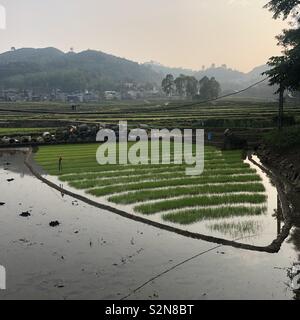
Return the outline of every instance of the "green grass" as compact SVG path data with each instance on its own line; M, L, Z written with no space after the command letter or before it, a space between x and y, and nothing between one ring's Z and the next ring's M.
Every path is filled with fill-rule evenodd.
M267 199L266 195L258 194L240 194L238 195L232 195L210 196L199 196L170 200L162 201L153 203L143 204L135 207L135 211L144 214L154 214L160 212L180 209L181 208L185 208L199 206L215 206L227 204L240 204L244 203L253 204L260 204L265 203Z
M290 127L284 128L280 131L278 131L278 129L273 130L264 135L263 140L265 143L273 148L284 151L285 150L295 147L299 147L300 145L300 129L299 125L294 127Z
M264 207L248 207L244 206L234 207L226 206L228 207L212 208L207 208L192 210L187 210L174 213L165 214L161 217L166 221L183 225L187 225L195 223L203 220L210 219L215 219L226 218L236 216L251 216L260 215L265 213L267 209ZM220 226L218 230L216 226L212 228L214 231L218 231L222 228Z

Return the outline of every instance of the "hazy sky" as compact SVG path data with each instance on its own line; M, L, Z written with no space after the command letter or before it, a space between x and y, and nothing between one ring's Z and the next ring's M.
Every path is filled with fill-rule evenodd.
M269 56L277 54L281 51L276 45L275 37L285 25L282 21L274 21L270 12L262 7L268 0L0 0L0 5L5 6L7 14L7 30L0 30L0 52L7 51L13 46L18 47L41 47L54 46L67 52L71 46L77 51L91 48L141 62L154 60L169 66L181 66L199 70L203 65L209 66L213 63L219 65L224 63L231 67L244 71L248 71L254 67L265 63Z

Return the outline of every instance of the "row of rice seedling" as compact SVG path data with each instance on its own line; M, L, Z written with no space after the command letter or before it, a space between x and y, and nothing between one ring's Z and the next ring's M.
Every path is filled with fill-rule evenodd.
M194 207L199 206L215 206L227 204L240 204L244 203L251 204L260 204L265 203L267 199L266 195L260 194L240 194L238 195L234 194L232 195L210 196L199 196L183 198L171 200L167 200L153 203L148 203L136 206L135 211L140 213L147 214L152 214L165 211L176 210L182 208Z
M177 165L175 164L152 164L130 165L132 164L125 165L109 164L100 166L96 161L92 162L87 164L86 161L81 161L77 162L72 160L68 161L63 160L63 171L59 172L57 163L58 159L48 164L39 163L49 174L56 175L62 175L71 174L78 173L76 174L91 172L115 171L133 169L137 168L142 169L163 168L163 167L167 169L169 167ZM205 168L220 167L243 167L241 164L241 160L236 160L229 162L222 159L215 159L213 160L205 161L204 166ZM185 167L187 166L181 165Z
M183 180L187 177L185 171L180 172L176 172L175 175L174 172L167 172L156 174L154 173L135 176L136 175L114 178L104 178L80 180L71 181L70 184L71 186L76 188L81 189L93 188L99 186L107 186L112 185L123 184L136 183L138 177L140 183L148 181L173 180L179 179ZM229 170L211 171L206 171L200 176L194 176L190 179L195 179L201 181L207 177L214 177L232 175L244 175L249 176L254 173L250 169L248 173L247 171L248 169L239 170L235 170L227 169ZM256 177L255 175L252 176Z
M174 198L186 195L191 195L189 196L204 194L213 194L234 193L238 193L245 192L254 193L265 192L265 188L263 184L259 183L249 183L245 184L235 184L213 185L203 185L192 187L183 187L156 190L156 189L145 191L140 191L114 196L108 198L109 201L118 204L133 204L139 202L151 201L153 200Z
M175 173L180 173L185 172L185 167L181 165L178 166L174 165L170 167L157 168L149 169L138 169L125 170L111 171L96 173L74 174L67 175L63 175L58 178L62 181L68 181L68 182L72 181L88 179L108 178L113 177L120 177L135 176L139 177L140 175L144 175L161 174L167 174L172 172ZM212 174L231 174L232 172L235 174L246 174L255 173L255 169L250 168L247 166L241 168L241 167L234 168L230 167L230 169L222 166L216 168L210 167L205 169L206 173L210 172Z
M267 209L265 206L256 207L244 206L225 206L227 207L211 208L202 208L189 210L185 210L178 212L163 214L162 218L166 221L183 225L187 225L195 223L203 220L212 219L228 218L238 216L257 216L266 213Z
M166 187L185 186L189 186L203 184L219 183L238 182L254 182L261 181L260 177L252 174L252 175L240 175L234 176L230 175L220 176L197 177L169 180L154 181L142 182L127 184L125 189L123 184L119 185L105 186L105 187L86 190L88 191L86 192L95 196L103 196L117 193L124 192L124 190L130 191L131 190L135 190L152 189Z
M95 162L96 160L96 151L98 150L94 150L89 153L70 154L63 154L63 155L59 153L53 156L49 157L38 157L36 158L39 162L41 164L47 165L52 163L56 160L58 156L62 156L66 161L70 161L71 160L77 162L81 162L84 160L89 163ZM163 156L168 156L173 163L174 159L179 160L181 159L184 160L186 156L184 153L180 153L176 152L178 153L164 153L156 154L151 158L154 159L158 159L161 163ZM221 154L209 152L205 152L204 157L205 160L217 159L221 159L223 158ZM232 155L228 156L228 160L230 160L230 158L235 159L236 157L235 155ZM116 159L119 159L119 154L120 153L116 152ZM151 153L148 154L149 159L149 163L150 161ZM193 156L195 155L190 155Z
M207 229L215 232L216 231L226 236L228 235L232 237L232 238L243 237L257 234L261 231L262 227L261 223L258 221L247 220L247 221L232 222L228 222L224 221L217 223L210 223L206 225Z
M99 145L95 144L88 149L86 148L80 149L77 151L67 149L57 150L50 153L46 153L43 148L36 156L36 160L41 164L51 164L51 162L55 161L58 157L62 156L66 161L70 160L75 161L80 161L84 159L90 162L96 161L96 153ZM211 150L205 149L205 153L204 155L208 160L215 157L220 157L221 153ZM170 147L170 150L166 153L170 155L171 161L174 157L174 155L178 156L178 152L174 152L172 143ZM164 153L160 150L159 152L155 152L155 156L159 155L159 160ZM119 157L119 149L115 148L117 160ZM152 152L150 147L148 151L148 156L151 157ZM131 146L131 144L128 144L128 150ZM192 152L195 153L195 150Z

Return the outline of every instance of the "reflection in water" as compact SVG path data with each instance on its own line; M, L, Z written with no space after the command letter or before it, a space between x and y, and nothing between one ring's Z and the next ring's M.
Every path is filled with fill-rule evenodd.
M278 194L277 199L277 210L275 212L276 217L277 221L277 234L279 235L281 231L281 227L282 223L284 220L282 208L279 196Z
M230 222L216 223L207 225L207 228L212 231L216 231L221 233L226 236L230 235L233 238L237 238L249 236L256 235L262 230L262 226L260 221L253 221L248 221L234 222Z
M250 220L250 219L238 221L234 221L227 219L219 222L211 223L206 224L206 228L212 232L216 232L220 233L225 236L230 236L233 238L247 237L255 235L259 235L263 233L264 229L263 227L264 223L260 220ZM284 219L280 199L278 194L277 197L277 207L274 211L273 217L277 220L277 235L281 234L281 229ZM275 231L274 234L275 236Z
M300 263L300 224L297 223L291 233L290 237L287 242L289 243L293 243L295 251L297 251L298 255L298 261L294 262L293 266L292 267L288 269L288 277L290 278L291 282L291 288L295 294L294 297L295 300L300 300L300 290L296 288L297 283L295 282L298 282L299 278L300 271L296 272Z
M59 187L63 190L64 189L64 185L63 184L59 184ZM64 198L65 194L62 190L61 193L62 198Z
M10 172L12 172L20 174L20 178L22 178L26 175L31 175L28 169L23 165L25 158L26 153L25 151L10 149L12 150L6 150L8 149L2 150L0 148L0 167L3 167L7 172L8 168ZM13 157L13 163L9 163L12 159Z

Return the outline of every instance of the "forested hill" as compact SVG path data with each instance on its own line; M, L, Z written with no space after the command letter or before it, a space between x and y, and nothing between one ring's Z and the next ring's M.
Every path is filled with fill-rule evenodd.
M262 79L261 73L266 70L266 66L257 67L252 71L248 73L243 73L223 66L205 69L200 71L178 68L170 68L153 62L141 64L122 58L107 54L99 51L89 50L77 53L72 52L66 53L54 48L44 48L40 49L24 48L23 49L13 50L0 54L0 90L7 89L34 90L36 93L41 92L48 92L54 89L60 89L66 92L90 90L96 90L102 92L106 90L119 90L122 85L127 82L141 84L156 83L159 87L162 80L169 72L175 76L182 74L195 76L199 80L205 76L211 77L215 77L220 84L224 92L237 90L241 89L254 82ZM268 87L267 82L248 93L254 96L272 96L275 89Z
M121 83L128 82L135 82L143 84L148 83L161 83L162 76L150 68L132 61L97 51L89 50L78 53L71 52L66 53L54 48L35 49L29 48L18 49L0 54L0 88L10 88L44 90L59 88L65 91L86 90L84 89L110 90L117 89Z

